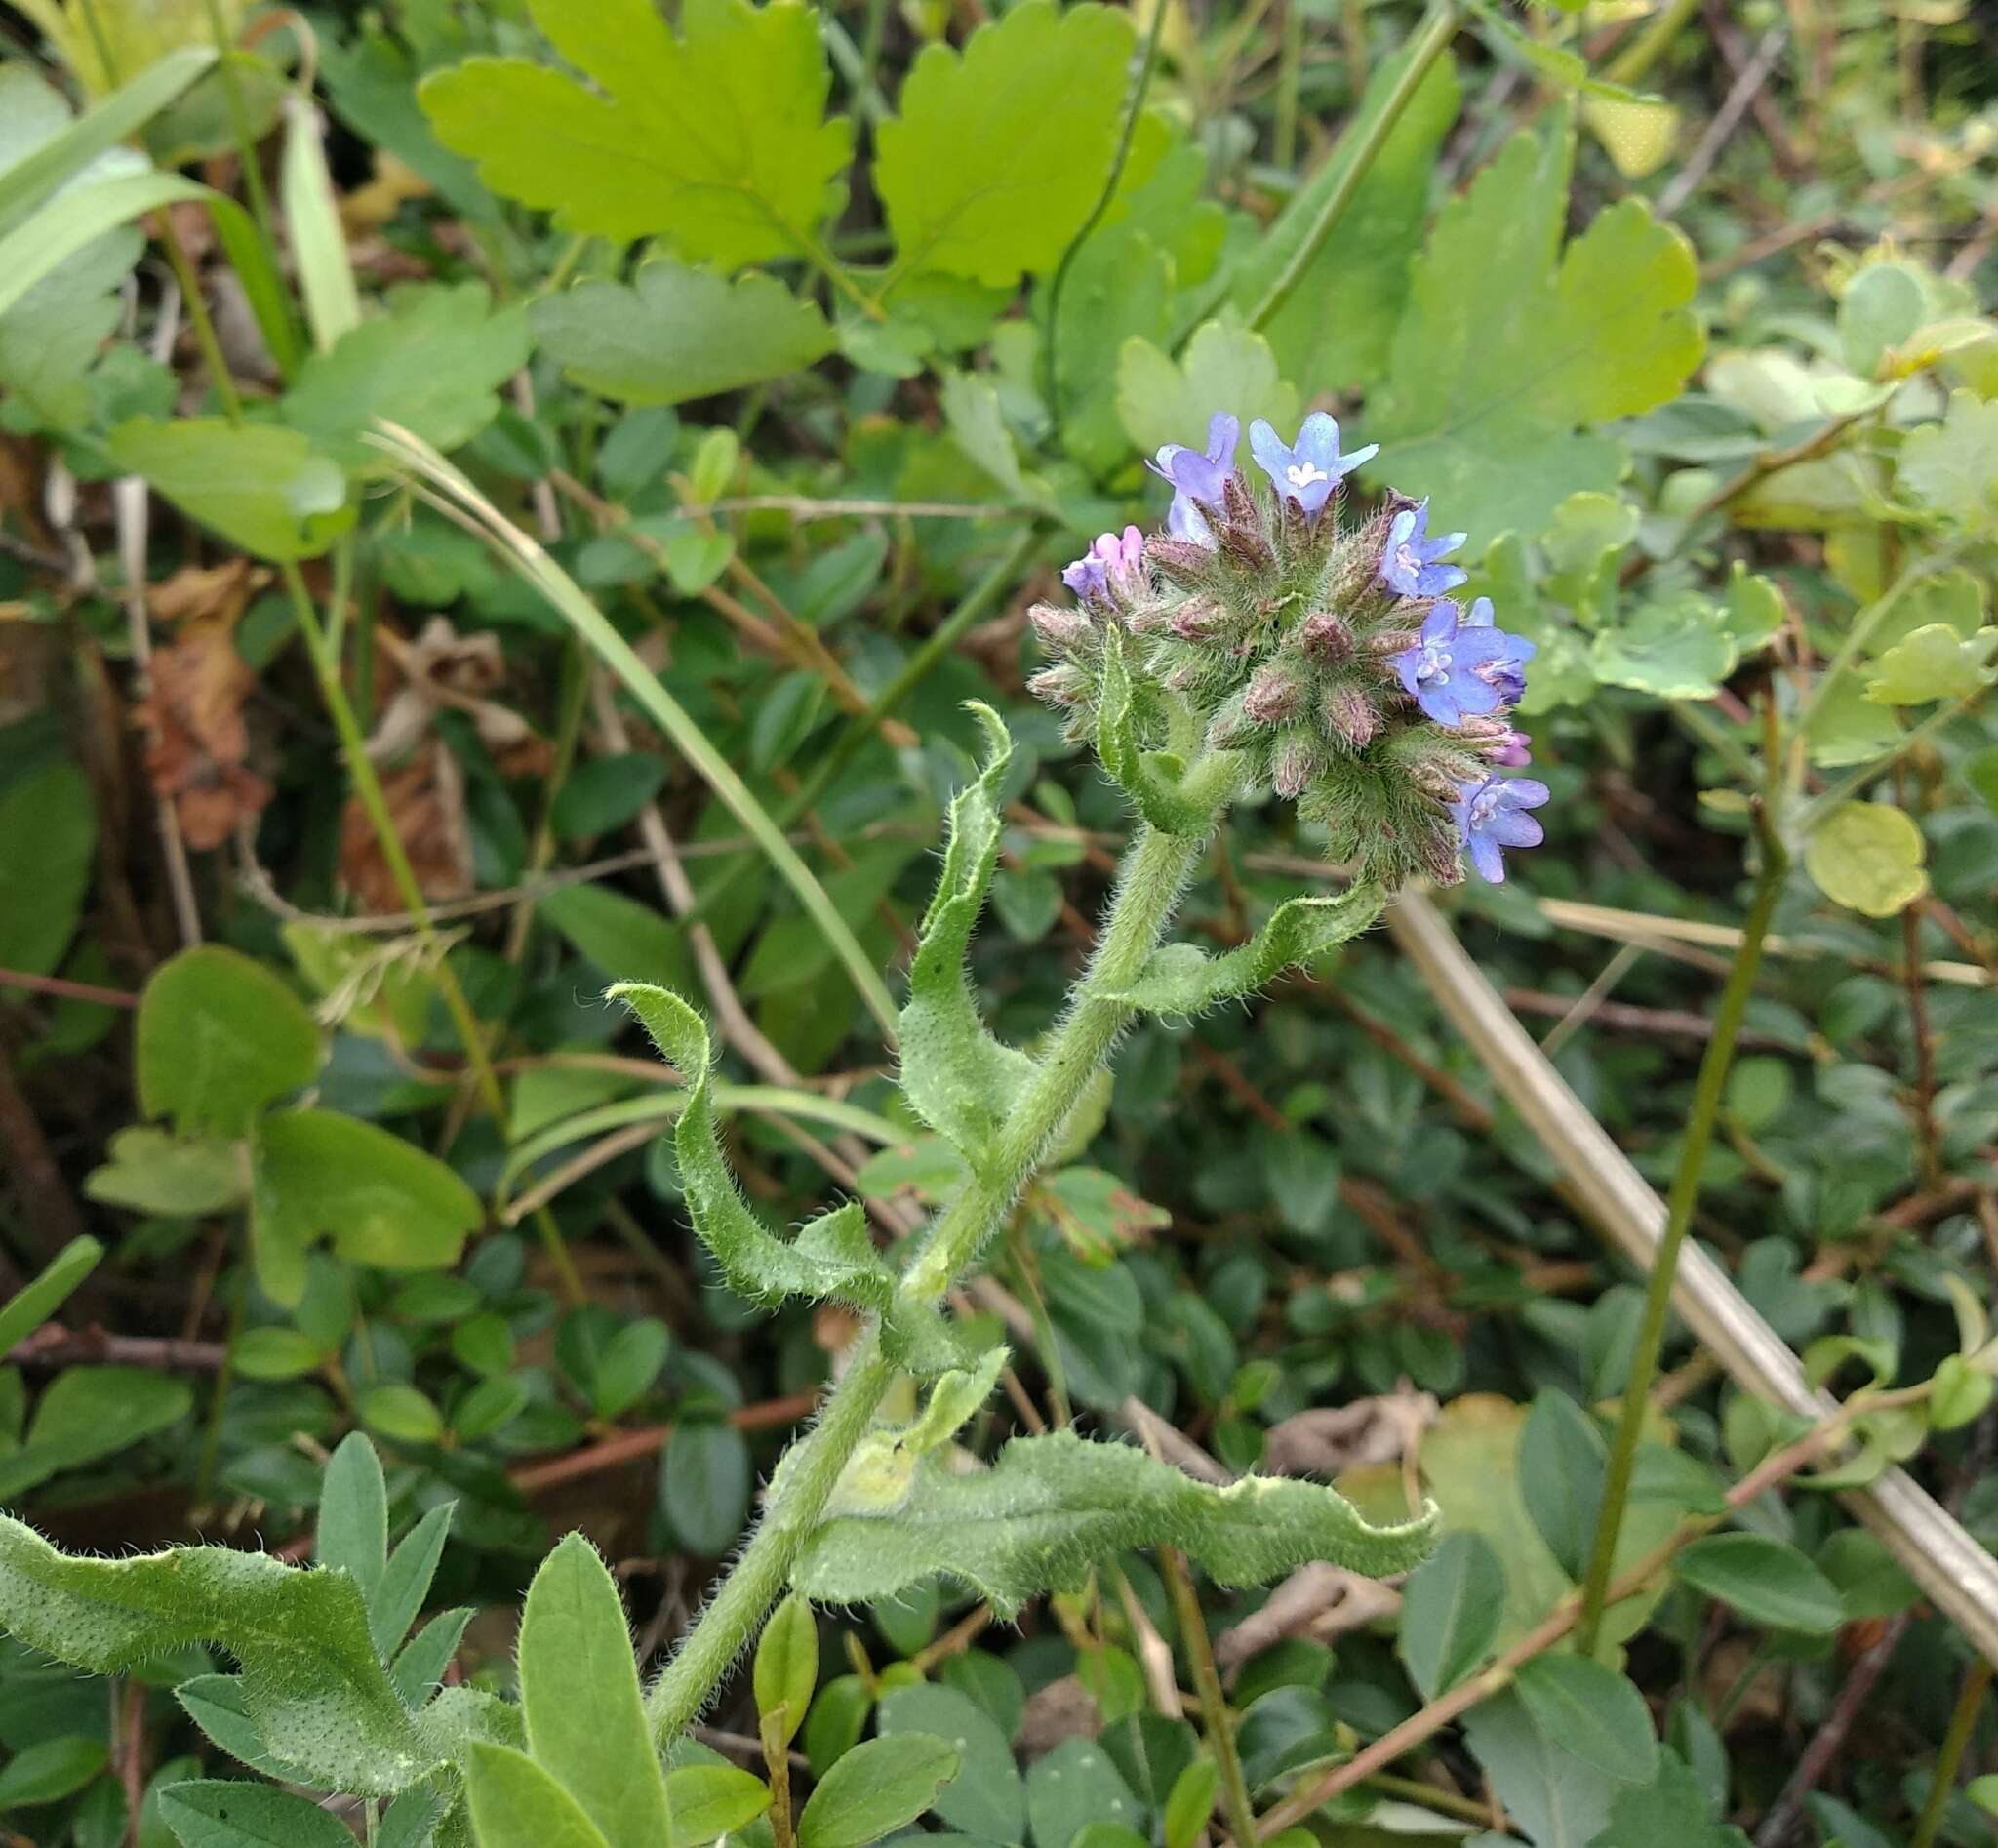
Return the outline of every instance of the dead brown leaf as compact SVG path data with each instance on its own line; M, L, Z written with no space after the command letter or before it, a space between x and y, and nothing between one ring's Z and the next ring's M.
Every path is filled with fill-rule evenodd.
M1436 1420L1439 1408L1435 1396L1404 1386L1394 1392L1358 1400L1346 1406L1309 1409L1283 1421L1269 1430L1262 1466L1274 1474L1333 1477L1350 1465L1390 1463L1400 1459L1421 1432Z
M1069 1738L1097 1739L1103 1725L1099 1705L1077 1675L1071 1674L1046 1684L1029 1697L1024 1707L1016 1744L1028 1762L1045 1754Z
M1298 1636L1324 1643L1398 1611L1402 1594L1389 1586L1327 1562L1313 1562L1297 1570L1275 1589L1258 1611L1221 1633L1215 1642L1216 1663L1224 1670L1232 1669L1277 1642Z
M448 744L432 737L405 764L381 774L380 780L390 818L424 899L440 901L466 896L473 887L473 850L465 808L463 774ZM369 816L357 797L350 796L342 810L339 865L341 882L368 911L392 912L405 908L404 896L391 871Z
M240 824L255 818L273 798L272 784L247 766L251 741L242 710L257 677L234 648L234 627L253 591L266 574L241 557L215 569L185 568L150 591L147 601L151 615L175 625L175 636L152 654L147 692L133 709L146 736L143 764L160 797L171 802L188 847L203 851L221 845Z

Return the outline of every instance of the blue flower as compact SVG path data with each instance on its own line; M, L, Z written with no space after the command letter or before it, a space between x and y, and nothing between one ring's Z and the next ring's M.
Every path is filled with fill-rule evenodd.
M1253 421L1250 429L1252 453L1280 494L1297 502L1306 514L1317 514L1347 473L1378 454L1379 445L1370 445L1345 455L1339 453L1340 435L1337 420L1322 411L1304 419L1295 447L1285 445L1267 420Z
M1142 571L1143 535L1136 525L1127 525L1122 534L1106 533L1098 538L1085 555L1062 570L1062 582L1079 597L1106 595L1112 586L1123 587L1135 581Z
M1205 453L1175 444L1163 445L1147 467L1172 483L1176 491L1167 521L1172 536L1211 546L1214 539L1196 502L1217 507L1220 502L1224 484L1233 474L1233 458L1241 430L1238 418L1223 412L1217 412L1211 421Z
M1533 779L1486 777L1481 783L1461 784L1459 799L1450 806L1476 872L1489 883L1503 883L1505 876L1502 849L1535 846L1545 838L1541 824L1526 811L1546 804L1550 793L1545 784Z
M1447 599L1437 602L1424 621L1418 643L1389 659L1407 691L1428 717L1445 726L1458 726L1467 718L1487 715L1515 701L1524 689L1524 664L1535 653L1534 643L1492 627L1490 599L1480 598L1467 621L1462 623L1458 605Z
M1426 536L1428 505L1426 499L1411 509L1405 508L1393 517L1379 573L1382 581L1404 596L1437 596L1465 582L1466 574L1458 567L1435 562L1461 545L1467 537L1462 531L1430 539Z

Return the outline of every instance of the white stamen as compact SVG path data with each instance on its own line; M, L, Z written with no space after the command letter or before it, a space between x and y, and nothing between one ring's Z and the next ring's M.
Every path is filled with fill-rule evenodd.
M1287 478L1291 485L1299 489L1332 479L1328 473L1307 461L1291 464L1286 470Z

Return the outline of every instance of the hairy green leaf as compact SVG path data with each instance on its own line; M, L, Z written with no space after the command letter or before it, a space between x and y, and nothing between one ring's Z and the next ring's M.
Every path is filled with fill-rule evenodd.
M806 367L832 349L835 335L817 306L768 275L752 274L732 280L668 260L655 260L641 267L629 285L595 277L533 302L528 321L538 342L577 384L603 396L636 404L672 404L728 391Z
M813 1537L793 1578L798 1589L822 1602L864 1602L891 1596L937 1574L965 1584L1008 1617L1038 1593L1079 1585L1090 1567L1121 1548L1169 1543L1188 1552L1219 1586L1264 1584L1304 1563L1323 1559L1377 1576L1409 1569L1429 1550L1434 1510L1400 1525L1373 1528L1338 1492L1306 1481L1250 1477L1224 1488L1204 1484L1130 1446L1087 1442L1067 1432L1010 1441L989 1470L955 1476L933 1458L918 1466L906 1501L890 1514L834 1518Z
M470 1815L479 1848L609 1848L604 1836L583 1810L557 1782L523 1753L505 1746L483 1744L470 1747L465 1779Z
M1290 967L1307 965L1373 925L1381 911L1385 895L1376 886L1361 884L1337 897L1304 897L1284 902L1246 945L1213 956L1188 944L1170 944L1153 952L1129 989L1106 997L1162 1015L1189 1015L1255 992Z
M971 936L997 863L1001 831L1000 791L1010 759L1012 742L997 714L981 704L972 705L985 736L988 756L979 776L958 792L950 807L944 858L935 895L921 924L919 944L910 966L908 998L899 1016L902 1092L923 1120L947 1139L977 1173L989 1167L1014 1105L1035 1068L1028 1055L1000 1043L984 1028L964 964Z
M444 145L477 160L485 182L503 195L553 212L562 228L627 241L664 233L682 255L731 268L772 257L817 253L816 227L852 154L850 125L822 119L830 82L814 9L779 3L755 8L742 0L691 0L681 11L684 37L671 34L651 0L536 0L532 15L557 51L599 86L593 90L557 71L520 60L478 58L425 79L420 97Z
M618 1588L594 1548L580 1534L570 1534L546 1557L530 1587L521 1623L519 1653L521 1699L532 1756L579 1803L611 1848L655 1848L667 1837L666 1794L659 1760L645 1717L632 1645Z
M0 1627L50 1656L96 1673L118 1673L193 1642L223 1647L240 1662L246 1707L269 1751L328 1789L386 1795L417 1780L435 1764L377 1660L360 1592L345 1573L293 1569L264 1554L197 1546L111 1561L66 1556L16 1519L0 1515Z
M1134 709L1134 688L1123 652L1122 630L1115 623L1105 625L1096 738L1099 757L1106 773L1121 786L1144 822L1160 833L1191 837L1203 836L1214 826L1215 815L1209 806L1185 796L1179 785L1184 769L1181 760L1171 752L1147 751L1138 742Z
M345 1571L361 1592L364 1604L371 1602L379 1589L387 1564L388 1529L386 1484L375 1447L362 1432L350 1432L336 1449L324 1471L315 1536L314 1556L319 1566Z
M808 1602L794 1593L780 1604L768 1623L754 1652L753 1688L758 1712L766 1729L771 1731L786 1746L802 1725L818 1682L819 1651L816 1620Z
M1023 272L1051 270L1100 196L1116 141L1133 32L1126 14L1093 3L1059 10L1045 0L1027 0L974 33L962 54L934 42L920 54L901 86L899 115L879 125L873 180L896 238L899 275L937 269L1003 288Z
M1678 231L1654 221L1645 203L1629 198L1601 214L1562 254L1574 136L1565 106L1545 133L1519 132L1463 196L1446 206L1413 274L1409 301L1392 344L1387 384L1370 408L1369 434L1383 445L1375 471L1408 494L1435 496L1439 515L1482 543L1505 530L1542 531L1562 499L1578 489L1613 487L1622 463L1620 444L1585 428L1650 409L1673 397L1701 357L1702 336L1689 305L1698 279L1691 249Z
M788 1244L767 1229L743 1200L722 1150L712 1101L712 1046L702 1018L676 994L649 984L623 982L607 990L609 998L624 1002L643 1024L664 1059L680 1072L688 1091L672 1134L683 1190L694 1228L715 1258L732 1289L753 1301L771 1303L788 1296L836 1299L858 1307L886 1311L894 1296L895 1279L872 1249L860 1205L851 1202L812 1222Z

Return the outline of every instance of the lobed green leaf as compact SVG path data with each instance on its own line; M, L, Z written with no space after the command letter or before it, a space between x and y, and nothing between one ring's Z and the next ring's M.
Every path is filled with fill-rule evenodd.
M1211 807L1185 796L1179 784L1184 765L1173 753L1141 749L1137 738L1134 688L1124 655L1122 629L1114 623L1105 625L1096 735L1098 755L1106 773L1122 788L1145 823L1161 834L1200 838L1213 828L1215 818Z

